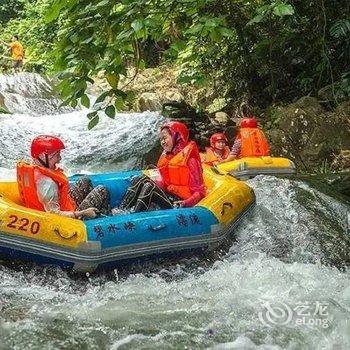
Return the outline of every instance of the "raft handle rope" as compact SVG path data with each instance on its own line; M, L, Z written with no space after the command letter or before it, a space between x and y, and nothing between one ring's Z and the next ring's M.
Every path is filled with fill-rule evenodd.
M222 206L221 215L224 215L225 213L225 208L228 207L231 209L233 208L233 207L232 203L228 202L224 202Z
M166 228L166 225L165 224L161 224L156 226L149 225L148 227L150 230L155 232L156 231L162 230L162 229Z
M211 170L215 173L219 175L225 175L225 173L221 172L217 167L216 165L215 165L211 167Z

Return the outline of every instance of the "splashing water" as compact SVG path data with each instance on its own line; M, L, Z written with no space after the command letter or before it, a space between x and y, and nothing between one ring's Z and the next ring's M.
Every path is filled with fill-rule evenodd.
M19 76L0 76L0 93L7 96L5 102L12 107L11 111L15 113L11 115L1 114L0 132L3 136L0 141L0 166L2 178L14 175L15 164L18 159L28 159L31 140L39 134L52 134L63 138L66 148L62 155L62 165L68 173L81 172L97 172L141 168L144 155L152 151L157 143L157 133L163 119L156 113L152 112L120 114L113 120L102 115L100 124L91 131L87 129L87 114L89 110L85 109L78 111L63 112L57 109L61 101L47 97L48 101L53 102L51 107L43 106L40 97L37 101L41 109L36 106L28 113L28 101L32 101L34 96L38 97L51 93L51 89L46 80L35 74L24 73ZM13 106L7 102L10 94L16 94L16 101Z
M4 116L0 126L1 135L8 135L0 140L0 148L1 166L5 168L14 168L16 160L23 158L29 158L30 143L37 134L53 134L62 138L67 149L62 152L62 166L70 172L78 172L82 170L96 172L135 168L140 167L143 155L152 150L156 142L158 129L162 120L157 113L145 112L141 114L125 114L119 115L113 120L105 118L90 132L87 128L87 110L63 114L53 117L52 115L34 116L19 114Z

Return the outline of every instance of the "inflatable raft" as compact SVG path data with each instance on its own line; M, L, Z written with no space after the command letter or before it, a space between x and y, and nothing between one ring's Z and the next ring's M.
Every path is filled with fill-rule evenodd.
M286 158L265 156L266 157L250 157L242 158L232 161L224 163L219 164L216 166L219 171L228 173L237 178L243 180L262 174L263 175L291 175L296 173L296 168L294 163L290 160Z
M21 260L30 260L37 263L52 264L78 271L89 271L110 268L130 259L148 256L172 254L190 250L212 250L218 247L234 229L239 221L255 203L254 191L247 185L230 176L219 173L205 166L204 175L209 194L195 206L191 208L183 208L135 213L99 218L83 221L29 209L22 206L16 182L0 182L0 259ZM106 174L98 174L89 176L95 186L100 184L104 185L111 191L111 206L117 205L128 188L132 177L140 175L142 171L131 171ZM78 175L69 178L72 183L77 180Z

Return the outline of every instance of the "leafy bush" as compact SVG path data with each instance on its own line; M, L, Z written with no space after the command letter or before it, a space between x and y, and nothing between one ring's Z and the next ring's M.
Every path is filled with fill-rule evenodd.
M1 39L7 42L9 42L13 34L18 35L25 49L25 70L32 71L45 72L52 71L55 59L52 52L57 30L59 25L56 21L49 24L45 23L45 15L50 8L52 0L22 0L18 2L22 5L19 10L13 14L14 17L8 20L1 32ZM10 6L13 0L6 0L1 6ZM4 52L5 57L10 61L8 52Z
M66 102L74 106L79 102L86 106L91 105L85 92L88 83L97 72L104 71L111 89L101 95L94 107L96 111L89 116L92 121L90 125L96 125L98 111L108 107L108 116L112 118L128 97L127 86L120 86L120 75L126 75L127 67L134 66L138 70L165 62L173 64L178 68L178 79L180 83L214 88L218 97L234 101L244 99L252 105L262 108L276 102L290 102L303 95L315 95L320 88L331 84L347 92L349 88L350 34L349 8L345 0L320 1L268 0L64 0L20 0L18 8L14 8L18 18L7 20L13 16L9 5L15 0L5 0L3 21L7 22L2 38L16 31L21 36L27 49L28 67L37 70L59 71L62 80L59 87Z

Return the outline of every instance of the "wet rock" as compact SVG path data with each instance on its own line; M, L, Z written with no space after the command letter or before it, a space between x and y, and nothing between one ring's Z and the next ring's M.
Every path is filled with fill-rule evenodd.
M5 98L0 92L0 114L9 114L10 112L6 106L5 102Z
M175 89L171 89L167 91L165 91L164 97L160 100L162 100L162 103L168 102L172 101L179 102L183 101L184 99L183 95L178 91L180 90Z
M339 173L315 174L311 175L305 174L297 176L296 175L296 179L307 182L322 192L330 196L339 200L345 200L347 204L350 204L350 172L341 172Z
M23 72L15 75L0 75L0 113L6 113L39 114L53 114L64 113L71 110L69 107L60 106L62 102L54 89L53 90L54 83L57 79L50 78L34 73Z
M349 121L350 111L350 100L349 100L342 103L335 109L335 113L341 117L345 117L344 119L345 123L347 121Z
M124 111L130 111L139 112L147 110L153 111L160 110L159 104L173 101L177 102L186 101L192 105L203 104L203 100L213 99L207 96L209 89L198 89L190 85L179 85L177 82L177 73L175 67L165 66L160 66L155 68L149 68L142 70L137 70L132 67L128 68L126 76L121 76L119 82L118 87L123 90L135 96L134 101L125 104ZM87 93L94 95L99 95L111 88L105 78L105 71L100 71L94 78L94 84L88 86Z
M227 113L223 112L216 112L214 116L214 120L218 123L224 125L226 125L228 123L229 119L229 117Z
M206 111L209 113L214 113L219 111L223 109L227 106L228 102L228 100L224 98L215 98L212 102L212 103L207 106Z
M147 92L143 93L142 93L137 102L137 110L141 112L146 111L157 111L161 110L162 106L162 104L159 97L157 93Z
M204 150L206 146L209 146L209 139L211 135L217 132L225 132L232 144L236 131L236 126L232 119L225 112L219 112L214 115L210 115L207 113L202 111L198 111L194 108L183 101L179 103L180 102L172 102L164 103L162 109L162 113L166 118L183 122L190 128L190 137L197 142L200 150Z
M350 171L349 173L337 174L328 182L328 185L343 195L350 201Z
M163 103L171 102L178 103L184 100L184 98L180 92L176 89L170 89L166 91L150 92L145 92L141 94L135 106L136 111L142 112L145 111L161 111Z
M332 170L339 171L348 171L350 174L350 149L346 149L348 150L341 150L339 154L335 155L331 165L332 169Z
M283 107L272 108L269 112L269 119L275 119L275 127L267 132L269 138L271 143L272 154L286 156L296 162L299 168L310 171L318 168L322 166L326 163L330 164L335 154L339 153L341 149L350 149L350 124L345 122L350 116L346 114L347 110L345 104L343 107L345 111L345 115L339 115L338 111L332 112L327 112L320 104L317 99L310 97L303 97L294 103Z

